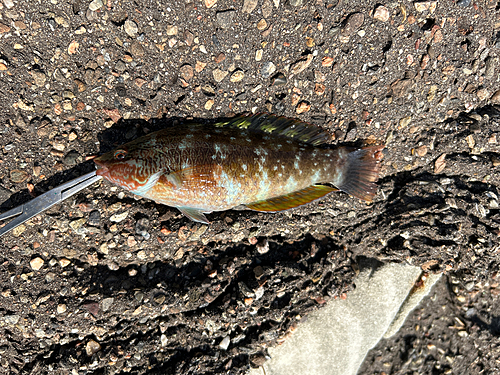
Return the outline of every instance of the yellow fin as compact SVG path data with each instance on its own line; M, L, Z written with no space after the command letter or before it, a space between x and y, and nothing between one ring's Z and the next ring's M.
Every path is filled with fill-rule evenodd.
M339 190L328 186L320 185L313 185L303 189L292 193L277 197L252 203L246 205L247 208L257 211L270 212L274 212L286 210L306 204L318 199L330 193Z

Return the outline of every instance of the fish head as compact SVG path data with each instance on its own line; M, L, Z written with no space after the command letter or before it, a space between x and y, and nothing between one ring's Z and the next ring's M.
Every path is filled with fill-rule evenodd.
M96 174L119 186L136 194L141 195L151 188L152 184L157 181L160 173L155 166L154 159L148 150L140 147L135 143L129 143L102 155L93 160L99 168L96 172Z

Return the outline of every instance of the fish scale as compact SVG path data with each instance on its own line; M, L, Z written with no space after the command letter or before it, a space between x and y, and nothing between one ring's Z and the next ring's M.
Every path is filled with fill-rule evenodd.
M242 117L211 125L192 123L162 130L137 139L95 159L96 164L100 167L97 174L134 193L166 205L176 207L193 220L208 223L204 213L226 210L241 205L260 211L280 211L311 202L337 189L322 184L327 183L361 199L371 200L376 192L375 182L378 176L383 146L374 146L358 149L346 147L328 147L323 143L330 136L319 128L293 119L266 114Z

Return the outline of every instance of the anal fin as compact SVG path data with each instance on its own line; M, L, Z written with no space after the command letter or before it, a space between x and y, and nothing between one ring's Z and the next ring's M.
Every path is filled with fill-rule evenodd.
M328 194L337 190L338 189L323 185L313 185L298 191L281 196L248 204L246 204L246 207L252 210L266 212L273 212L282 211L297 207L306 204L323 197Z
M179 211L191 220L197 222L203 223L206 224L211 224L205 216L204 213L210 213L208 212L203 212L203 210L190 207L176 207Z

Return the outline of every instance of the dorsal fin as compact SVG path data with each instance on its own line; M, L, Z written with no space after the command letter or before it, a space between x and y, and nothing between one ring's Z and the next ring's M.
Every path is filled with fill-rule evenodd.
M258 131L284 137L292 138L296 140L318 146L326 143L331 137L325 130L311 124L296 119L265 113L248 116L239 116L224 122L215 123L215 127L227 127L236 128L254 131Z

